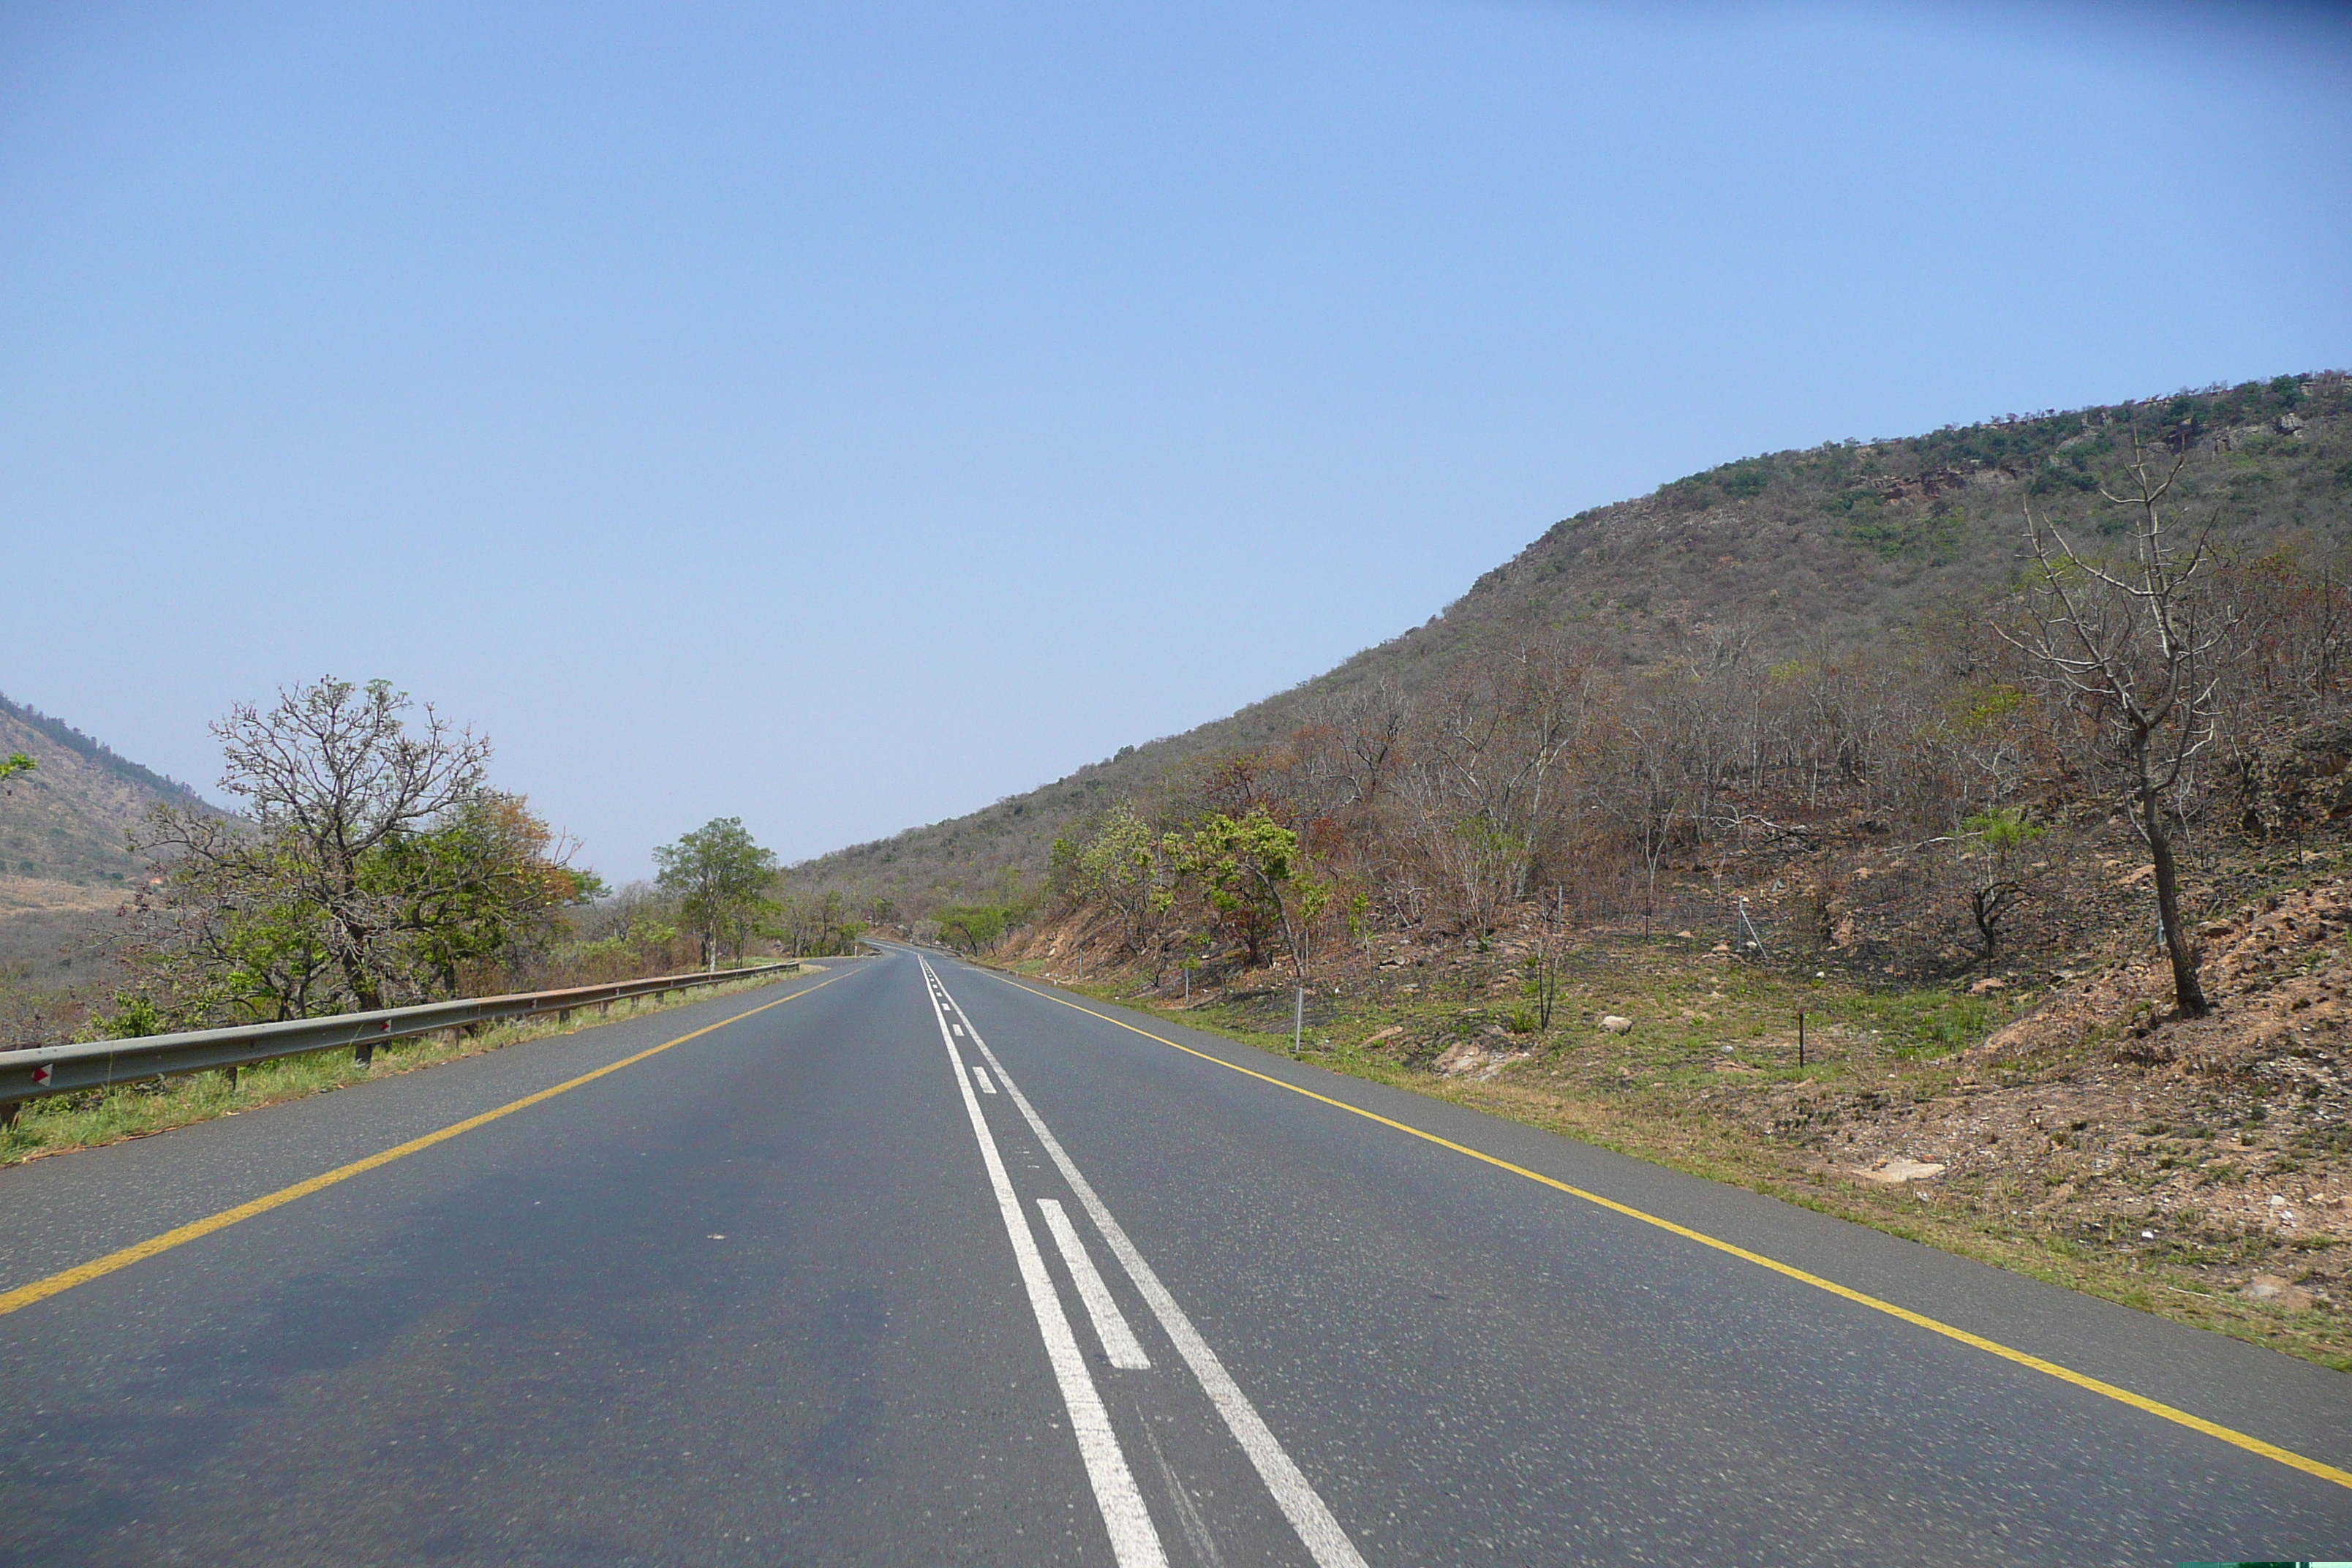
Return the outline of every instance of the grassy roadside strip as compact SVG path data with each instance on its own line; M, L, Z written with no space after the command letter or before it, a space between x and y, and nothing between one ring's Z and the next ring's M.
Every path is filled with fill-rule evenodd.
M605 1016L583 1007L568 1024L551 1016L498 1023L453 1041L437 1033L378 1045L371 1067L356 1065L347 1046L246 1067L238 1071L233 1087L226 1072L205 1072L32 1101L24 1106L14 1126L0 1131L0 1166L111 1143L299 1099L357 1083L478 1055L530 1040L577 1032L823 972L823 965L804 961L799 975L775 975L618 1001Z
M1179 1014L1109 986L1056 979L1054 985L1133 1011L1171 1015L1171 1021L1280 1057L1479 1110L1708 1180L1733 1185L2110 1301L2286 1352L2339 1371L2352 1371L2352 1330L2333 1314L2289 1310L2212 1290L2191 1271L2155 1259L2109 1258L2068 1239L2000 1223L1996 1216L1913 1187L1883 1188L1811 1169L1789 1149L1761 1147L1738 1125L1701 1112L1661 1113L1619 1098L1603 1100L1553 1079L1522 1082L1507 1072L1488 1079L1452 1079L1405 1068L1387 1058L1328 1037L1310 1040L1294 1058L1289 1037L1236 1026L1216 1005L1190 1007ZM1024 979L1036 978L1021 967L998 966Z

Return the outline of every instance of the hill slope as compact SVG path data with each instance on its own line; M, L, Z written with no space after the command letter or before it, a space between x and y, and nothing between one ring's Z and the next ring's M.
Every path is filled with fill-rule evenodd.
M144 864L127 848L127 834L156 805L166 803L211 809L192 789L120 756L102 743L28 706L0 697L0 755L20 751L36 759L36 769L0 784L0 963L24 965L30 977L47 983L74 979L90 967L90 935L110 915Z
M1466 655L1498 643L1573 626L1600 633L1634 662L1672 654L1696 635L1729 631L1769 650L1842 642L1984 594L2012 575L2026 506L2095 530L2102 510L2095 480L2129 449L2128 428L2190 456L2177 492L2178 516L2214 524L2228 543L2258 552L2289 542L2330 557L2352 540L2352 384L2338 372L2191 392L2116 406L2011 417L1905 438L1842 443L1742 459L1560 521L1423 626L1358 654L1324 675L1183 734L1152 741L980 811L824 856L793 868L797 883L887 895L910 913L1042 873L1053 838L1076 817L1150 788L1171 763L1281 741L1319 704L1387 679L1411 691L1440 682Z
M0 695L0 753L21 751L36 759L37 770L12 780L0 802L0 871L13 877L80 885L122 882L140 864L125 847L127 832L156 805L165 802L201 808L205 805L193 789L118 755L111 749L56 719Z

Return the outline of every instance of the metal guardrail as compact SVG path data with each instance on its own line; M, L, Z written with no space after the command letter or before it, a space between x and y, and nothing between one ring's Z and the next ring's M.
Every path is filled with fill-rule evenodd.
M555 1014L560 1019L577 1008L796 971L802 964L795 961L735 970L703 972L530 994L457 1000L370 1012L0 1052L0 1121L13 1115L16 1102L172 1075L237 1068L319 1050L363 1047L505 1019Z

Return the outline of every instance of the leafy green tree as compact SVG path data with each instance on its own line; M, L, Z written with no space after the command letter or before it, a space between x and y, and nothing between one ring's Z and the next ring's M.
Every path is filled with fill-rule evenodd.
M1223 924L1244 943L1252 967L1265 963L1267 943L1277 936L1298 980L1305 980L1309 962L1311 925L1332 897L1332 885L1311 877L1305 866L1297 834L1275 821L1262 806L1235 818L1220 812L1210 812L1188 832L1166 834L1160 848L1176 874L1194 879Z
M389 840L368 858L363 879L405 902L402 921L410 963L428 970L440 994L456 994L466 988L466 971L497 960L509 975L524 958L545 950L560 930L556 910L579 901L582 877L554 858L555 837L521 797L486 792L451 811L426 831Z
M681 924L699 938L706 965L713 965L722 946L739 957L762 915L775 911L776 905L765 895L778 870L775 853L758 846L739 817L716 818L672 844L655 848L658 886L678 896Z
M957 950L976 954L992 947L1003 937L1009 925L1007 908L995 904L946 905L937 914L940 940Z
M784 941L793 957L852 952L866 924L853 916L848 897L835 888L781 900L768 906L769 910L782 919L761 924L759 933Z
M32 771L37 767L36 760L24 752L11 752L5 761L0 761L0 780L4 780L19 773Z
M232 823L184 823L188 837L159 885L142 889L128 910L131 923L121 946L137 979L116 997L114 1013L99 1022L102 1034L119 1037L169 1029L285 1020L340 1010L351 1001L340 993L320 910L294 892L301 879L289 842L252 837Z
M592 869L582 868L567 868L572 882L572 890L565 901L568 905L583 907L589 906L612 896L614 890L607 881Z
M1066 898L1110 910L1120 921L1122 950L1139 952L1159 917L1171 906L1173 897L1160 837L1131 803L1123 803L1108 812L1096 830L1082 842L1055 841L1057 883Z

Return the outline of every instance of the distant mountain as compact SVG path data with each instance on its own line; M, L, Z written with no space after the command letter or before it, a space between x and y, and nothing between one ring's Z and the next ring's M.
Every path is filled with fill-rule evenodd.
M167 802L203 810L215 810L190 787L120 756L103 743L37 710L0 695L0 755L20 751L36 759L36 769L0 784L0 879L90 887L122 885L142 868L126 847L127 834L154 805Z
M2322 559L2339 559L2352 538L2352 390L2340 372L2195 390L2109 407L2018 416L1902 438L1843 442L1741 459L1560 521L1424 625L1355 656L1324 675L1186 733L1144 743L983 810L829 854L793 868L798 884L887 895L909 910L988 896L1008 878L1042 873L1053 838L1076 818L1151 787L1168 767L1190 758L1280 742L1320 704L1385 679L1415 690L1438 683L1470 652L1572 628L1601 636L1632 662L1670 656L1710 637L1735 637L1765 652L1840 644L1942 608L1965 607L2013 576L2026 505L2095 531L2116 529L2095 491L2136 431L2162 448L2189 454L2169 514L2190 526L2211 521L2223 542L2252 552L2285 546Z

